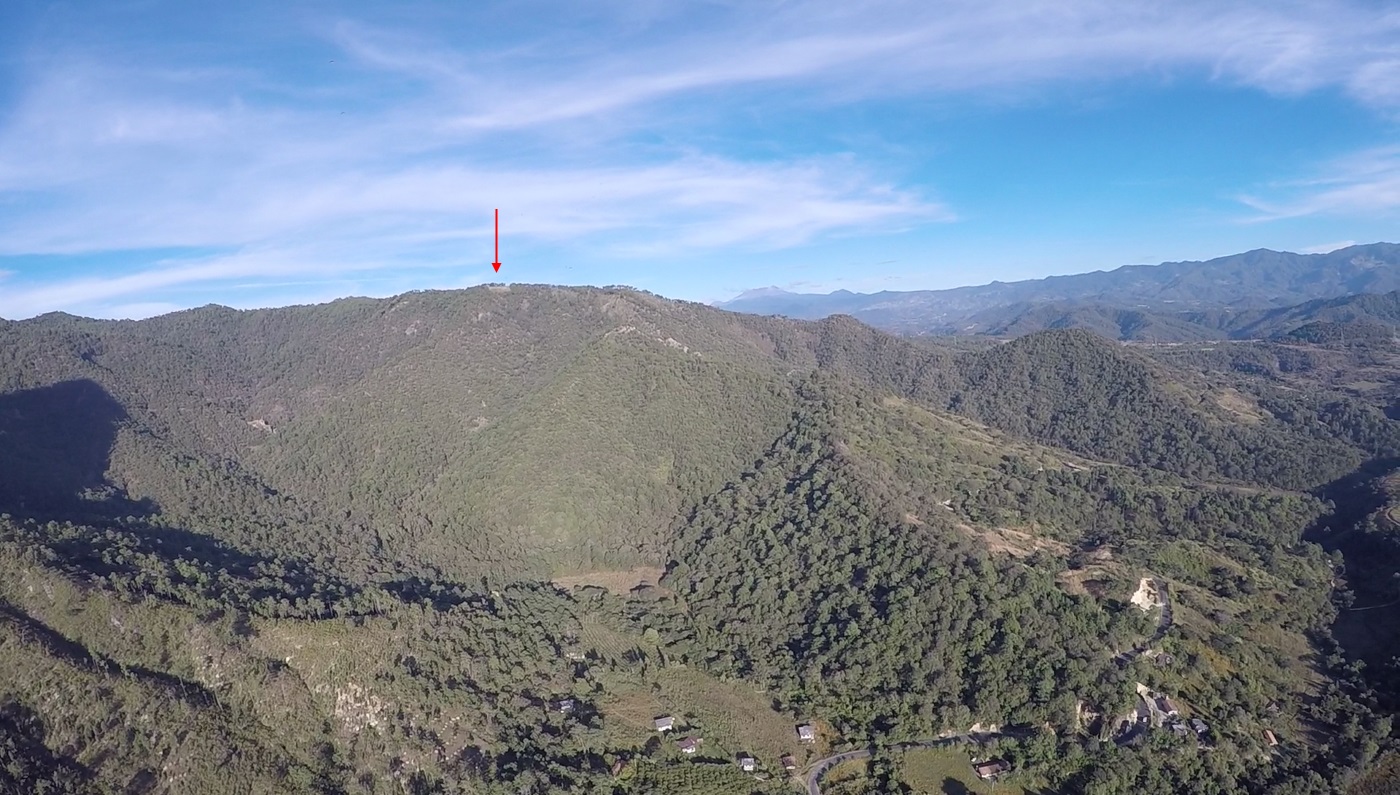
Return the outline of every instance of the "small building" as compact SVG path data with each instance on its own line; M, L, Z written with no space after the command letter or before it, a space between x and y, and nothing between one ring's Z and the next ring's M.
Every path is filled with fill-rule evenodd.
M1156 698L1156 705L1161 712L1172 717L1176 717L1180 714L1177 707L1170 698L1164 695L1161 695Z
M1267 729L1263 731L1265 739L1269 747L1273 748L1279 745L1278 739L1272 731Z
M979 778L983 780L991 780L1011 770L1011 765L1007 762L1003 760L989 760L989 761L974 765L974 771Z
M741 770L746 773L752 773L756 771L757 767L757 760L751 756L743 755L738 758L738 764Z
M784 755L780 761L785 771L791 772L796 770L797 766L796 759L791 755Z
M1171 728L1172 732L1178 736L1184 737L1188 736L1190 732L1186 725L1179 723L1172 723Z
M813 725L807 724L797 726L797 733L800 741L807 743L814 743L816 740L816 731Z
M655 730L659 732L668 732L673 730L675 726L675 719L671 716L662 716L655 718L654 722Z
M679 748L682 754L691 755L698 753L703 742L701 738L695 737L688 737L680 741Z
M561 699L555 703L555 709L562 714L570 714L574 712L576 708L576 702L572 699Z
M1191 726L1194 732L1198 735L1205 735L1209 730L1208 725L1203 721L1198 718L1191 721Z

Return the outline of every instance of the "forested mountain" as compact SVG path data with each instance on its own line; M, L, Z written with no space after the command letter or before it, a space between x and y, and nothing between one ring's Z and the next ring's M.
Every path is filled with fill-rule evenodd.
M1381 294L1362 294L1311 301L1294 306L1270 309L1190 311L1124 309L1101 305L1066 303L1018 304L977 313L959 332L1001 337L1013 337L1045 330L1079 328L1110 338L1131 341L1170 343L1231 339L1270 339L1279 338L1316 342L1389 342L1400 323L1400 291Z
M981 333L1012 335L1056 328L1087 328L1114 338L1176 341L1233 336L1261 336L1257 330L1200 322L1184 313L1280 309L1317 300L1400 290L1400 244L1378 243L1344 248L1330 253L1304 255L1263 249L1207 261L1125 266L1116 270L942 290L862 294L840 291L827 295L789 293L775 288L752 291L717 306L735 311L813 319L846 313L880 328L903 334L948 334Z
M50 316L0 325L0 792L782 793L796 783L778 760L795 754L799 773L829 751L877 744L882 749L995 724L994 752L1016 765L1008 784L1029 792L1342 792L1392 745L1385 683L1364 679L1331 637L1337 599L1348 606L1352 550L1320 540L1343 506L1370 504L1340 486L1400 456L1388 389L1364 386L1395 372L1383 349L1276 344L1160 349L1125 346L1081 330L1043 332L985 348L890 337L847 316L809 322L731 313L629 290L499 286L245 313L214 306L133 323ZM1135 728L1139 685L1170 694L1211 733L1188 741L1167 726ZM864 791L921 792L894 750L880 750ZM652 721L667 714L704 745L689 758ZM1150 582L1170 588L1169 608L1142 607ZM795 725L816 725L817 743L798 743ZM757 756L760 776L740 772L739 754Z

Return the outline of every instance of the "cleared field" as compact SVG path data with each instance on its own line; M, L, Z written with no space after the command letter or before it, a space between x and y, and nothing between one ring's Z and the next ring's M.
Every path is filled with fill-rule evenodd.
M954 750L934 749L921 749L905 753L900 766L901 778L917 795L965 795L969 793L985 793L999 795L1025 795L1025 791L1017 785L1003 781L993 784L979 780L972 770L972 760L966 753Z
M641 648L649 652L655 650L655 644L647 642L643 637L622 632L584 616L580 622L579 642L584 651L594 653L606 659L620 659L630 650Z
M696 763L684 763L676 765L660 766L644 765L639 768L637 775L637 785L643 791L651 791L671 795L784 795L794 791L785 780L777 777L762 781L752 775L744 774L732 765Z
M631 732L649 736L654 733L652 721L658 715L674 715L682 725L684 733L704 736L705 754L731 758L740 752L751 753L758 759L760 768L781 773L778 761L782 755L792 753L801 765L809 761L809 747L798 743L792 717L773 710L767 696L741 682L722 682L699 671L687 668L667 668L657 672L645 682L609 684L609 697L599 705L606 716Z

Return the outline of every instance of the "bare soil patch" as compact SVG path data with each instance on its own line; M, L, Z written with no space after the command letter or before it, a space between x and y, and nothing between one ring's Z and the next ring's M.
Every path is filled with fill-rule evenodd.
M1057 582L1066 593L1081 595L1088 595L1101 599L1110 595L1113 581L1112 575L1107 568L1100 566L1092 566L1081 569L1073 569L1060 572L1057 576Z
M1269 418L1269 414L1259 406L1257 402L1233 389L1225 389L1212 395L1216 405L1247 423L1254 424Z
M1137 590L1131 598L1131 603L1144 611L1149 611L1155 608L1164 607L1165 599L1158 589L1155 581L1149 577L1143 577Z
M962 529L983 541L993 554L1006 554L1020 558L1027 557L1038 551L1047 551L1059 555L1068 555L1070 550L1069 546L1059 541L1012 528L979 529L964 525Z

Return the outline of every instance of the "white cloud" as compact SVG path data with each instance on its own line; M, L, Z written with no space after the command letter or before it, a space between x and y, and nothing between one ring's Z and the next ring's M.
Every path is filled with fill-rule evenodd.
M836 232L948 220L951 216L943 206L873 180L847 160L813 160L795 164L759 165L697 157L649 167L620 167L550 171L477 171L459 167L428 168L387 174L342 176L315 186L266 183L210 203L182 202L182 195L148 196L142 205L111 204L72 224L55 217L28 229L0 224L0 251L126 249L172 242L167 229L178 229L180 246L236 246L243 237L267 241L232 255L172 262L113 278L84 277L20 286L0 294L0 316L21 317L73 306L109 316L112 301L202 285L227 292L278 286L326 287L338 281L359 286L376 273L457 267L473 253L490 254L492 204L499 204L508 236L567 242L589 237L598 252L620 256L653 256L736 245L763 248L790 246Z
M1357 245L1357 241L1353 240L1347 240L1301 248L1299 253L1308 254L1325 254L1342 249Z
M349 294L386 296L421 287L425 272L439 287L465 287L487 282L490 271L483 260L470 270L459 261L380 260L374 253L317 247L277 249L253 249L232 254L195 259L169 260L116 277L86 276L27 282L0 293L0 318L26 318L52 311L67 311L96 317L131 318L148 316L191 305L189 295L205 296L200 302L214 301L237 309L324 301Z
M1323 215L1391 215L1400 212L1400 145L1374 148L1343 157L1322 165L1315 176L1306 179L1278 183L1268 187L1267 192L1242 196L1241 201L1258 212L1250 221L1269 221Z
M16 82L24 90L13 106L0 108L0 256L195 247L237 251L215 259L163 263L110 279L9 277L0 296L0 316L74 306L141 312L192 286L304 281L319 285L437 267L487 244L491 208L500 207L510 236L617 255L658 257L714 248L769 249L802 245L826 237L955 220L956 212L896 173L849 156L721 155L689 127L786 103L840 103L914 93L1029 92L1052 82L1186 75L1286 94L1331 87L1384 112L1400 110L1400 15L1359 0L1218 3L1201 0L957 0L681 2L522 3L419 7L420 14L359 9L364 21L315 20L306 30L279 29L279 37L321 37L283 61L221 37L218 46L152 49L112 39L98 53L64 41L34 42ZM1272 188L1250 202L1267 218L1395 207L1400 184L1394 151L1338 165L1328 180ZM338 63L314 70L304 49L319 42Z
M707 4L703 23L693 20L694 3L676 3L671 16L652 17L647 42L610 49L563 45L545 54L532 47L472 57L436 41L379 34L366 27L342 27L337 40L366 64L394 69L445 89L442 99L454 110L449 126L474 131L529 128L588 117L596 118L644 103L743 85L801 86L838 100L919 90L960 91L1027 87L1060 80L1117 78L1133 74L1173 72L1206 74L1223 83L1289 94L1334 85L1362 102L1393 109L1400 103L1393 77L1400 61L1400 15L1380 13L1366 2L1153 2L1149 0L966 0L936 3L902 0L875 4L822 0L806 3Z

